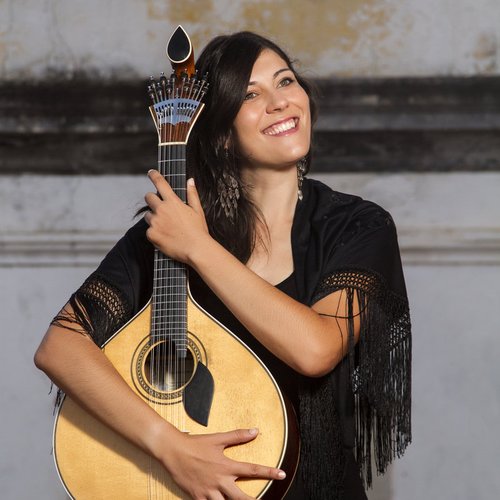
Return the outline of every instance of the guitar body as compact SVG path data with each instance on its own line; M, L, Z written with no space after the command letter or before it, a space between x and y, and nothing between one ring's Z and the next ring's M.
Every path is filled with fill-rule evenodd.
M279 388L265 366L241 341L200 308L188 293L188 351L194 362L192 381L203 364L215 380L207 427L195 421L186 413L183 402L183 388L156 391L151 389L144 366L151 348L150 332L151 324L151 304L149 304L110 339L102 350L131 388L161 415L180 429L193 434L222 432L233 429L259 427L258 438L249 443L227 449L226 455L236 460L284 468L288 473L285 481L241 480L237 485L251 497L276 499L283 497L295 473L299 449L295 416L287 406ZM54 456L59 475L69 495L78 500L173 498L188 498L174 483L159 463L88 414L69 398L65 397L58 412L54 429Z

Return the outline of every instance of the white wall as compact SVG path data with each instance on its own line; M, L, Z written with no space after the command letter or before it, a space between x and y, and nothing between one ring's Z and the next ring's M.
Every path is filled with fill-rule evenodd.
M500 373L497 311L500 305L500 203L495 193L500 192L500 174L463 174L389 175L320 175L323 180L340 190L355 192L375 201L391 211L397 223L410 298L414 331L413 393L414 439L405 456L392 467L387 475L377 481L370 500L420 500L424 499L459 500L495 498L500 486L500 479L496 471L500 434L495 431L500 407ZM65 498L51 461L52 397L47 395L50 382L32 365L32 356L50 319L128 225L149 184L145 177L48 177L24 176L0 178L0 320L3 344L0 380L3 401L0 407L0 490L5 500L31 499L54 500Z
M165 69L164 46L175 25L181 24L189 31L197 53L210 38L221 33L250 29L272 37L282 44L315 76L389 76L498 74L500 69L500 3L496 0L246 0L186 0L179 2L160 0L89 0L82 2L71 0L0 0L0 79L42 78L56 74L69 76L80 70L94 75L147 78Z

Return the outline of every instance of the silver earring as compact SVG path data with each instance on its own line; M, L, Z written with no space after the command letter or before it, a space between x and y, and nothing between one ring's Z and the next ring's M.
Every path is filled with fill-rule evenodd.
M240 197L240 193L238 181L230 174L224 172L217 182L218 201L224 212L227 218L233 222L235 222L238 205L238 201Z
M304 177L304 175L306 171L306 160L307 159L303 158L297 162L297 170L298 192L298 198L301 202L303 198L303 196L302 188Z

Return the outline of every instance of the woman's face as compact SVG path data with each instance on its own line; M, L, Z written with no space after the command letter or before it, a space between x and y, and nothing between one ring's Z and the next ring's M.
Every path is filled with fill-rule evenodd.
M295 75L282 58L272 50L264 49L253 66L246 96L234 122L234 134L238 150L243 158L243 167L286 167L294 164L308 153L310 147L311 123L309 97L297 81Z

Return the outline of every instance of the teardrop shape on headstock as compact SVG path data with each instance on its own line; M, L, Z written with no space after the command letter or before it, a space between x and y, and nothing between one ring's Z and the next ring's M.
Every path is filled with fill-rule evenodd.
M159 145L180 144L186 144L193 126L203 107L202 101L208 89L206 75L200 79L195 71L194 54L191 41L182 26L178 26L169 39L166 50L167 55L171 62L173 71L169 78L162 74L159 80L152 78L148 88L148 92L154 104L149 108L158 133Z
M187 74L189 77L193 76L195 72L194 57L194 53L191 42L187 34L181 25L179 25L170 38L167 44L166 51L167 56L171 62L175 73L178 77L183 73Z

